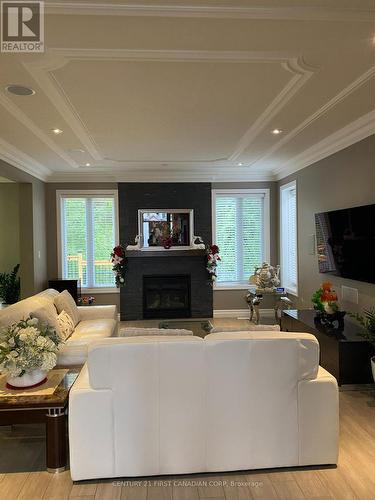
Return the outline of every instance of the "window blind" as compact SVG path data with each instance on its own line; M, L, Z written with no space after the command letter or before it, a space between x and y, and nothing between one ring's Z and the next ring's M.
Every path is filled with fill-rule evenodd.
M215 201L215 242L219 247L222 260L218 268L218 282L247 282L249 278L254 272L254 268L264 260L264 195L259 193L249 194L229 194L216 194Z
M61 197L61 209L62 257L62 274L64 279L81 279L81 285L88 288L105 287L114 287L114 277L110 260L110 254L115 244L115 201L114 196L71 196L67 195Z
M282 283L284 287L293 292L297 293L298 271L297 238L297 194L295 181L287 186L281 186L281 269Z

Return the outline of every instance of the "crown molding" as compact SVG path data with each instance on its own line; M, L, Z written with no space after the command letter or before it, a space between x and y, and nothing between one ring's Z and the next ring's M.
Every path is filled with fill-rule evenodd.
M373 22L375 18L375 9L357 9L306 7L261 7L190 5L150 5L73 2L51 2L47 0L45 4L46 14L75 15L125 16L146 17L205 18L246 19L294 20L299 21L346 21Z
M28 155L24 153L6 141L0 138L0 158L7 163L40 180L46 181L51 173L51 171L36 161Z
M27 128L47 146L66 162L69 165L74 168L78 168L79 166L70 156L66 154L64 150L59 146L43 131L39 127L17 106L8 98L2 93L0 93L0 105L7 111L24 126Z
M375 133L375 110L373 110L327 137L283 164L278 168L272 171L276 180L280 180L296 172L360 141Z
M272 172L254 170L240 167L223 168L212 167L211 171L202 171L202 168L196 170L168 169L140 169L106 173L100 172L87 171L67 173L54 173L48 177L47 182L51 183L56 182L87 182L89 177L90 182L193 182L226 182L273 181L274 177Z
M282 63L282 67L294 75L291 80L287 83L281 91L266 108L263 112L254 122L238 142L233 153L228 159L230 161L236 161L241 155L253 142L258 135L271 123L274 118L284 107L301 89L316 71L316 68L309 67L302 58L292 58Z
M53 54L51 50L46 57L28 63L23 61L23 66L36 82L58 112L73 131L89 154L96 160L103 160L92 137L66 94L53 74L54 70L59 69L66 65L70 60L61 54ZM74 168L79 168L79 166L70 156L68 157Z
M159 49L95 48L52 48L48 52L49 56L47 65L42 59L27 64L30 68L34 67L38 67L48 71L52 71L61 67L65 64L72 60L108 60L131 61L180 62L214 62L237 63L265 62L286 63L289 61L295 72L299 72L312 68L307 67L302 58L298 58L295 51L246 51L239 50L235 51L225 50L193 50Z
M251 166L261 163L270 157L283 146L316 121L366 83L375 76L375 65L357 78L312 114L303 121L296 127L275 143L272 147L268 148L267 152L256 159L249 164Z

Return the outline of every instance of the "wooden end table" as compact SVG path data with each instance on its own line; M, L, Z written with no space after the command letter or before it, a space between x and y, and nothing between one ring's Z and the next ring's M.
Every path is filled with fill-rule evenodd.
M0 399L0 425L28 424L37 423L44 423L46 430L46 457L47 471L53 473L61 472L65 470L67 462L66 429L66 414L68 403L69 392L74 382L80 373L81 367L70 368L52 395L30 396L18 396L16 395Z

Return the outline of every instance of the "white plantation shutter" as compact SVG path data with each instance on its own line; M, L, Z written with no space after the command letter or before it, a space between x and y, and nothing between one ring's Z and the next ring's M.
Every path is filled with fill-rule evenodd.
M298 274L297 237L297 198L296 181L280 187L281 231L281 269L282 285L289 291L293 293L297 293Z
M249 278L254 272L254 268L266 259L266 227L268 223L265 219L265 193L246 191L240 192L216 192L214 198L215 219L214 224L215 230L214 241L219 247L222 260L218 266L218 283L230 282L234 283L247 282Z
M115 287L114 277L110 260L110 254L116 243L116 211L115 194L91 195L66 193L60 195L61 247L61 274L64 279L81 279L81 285L88 288Z

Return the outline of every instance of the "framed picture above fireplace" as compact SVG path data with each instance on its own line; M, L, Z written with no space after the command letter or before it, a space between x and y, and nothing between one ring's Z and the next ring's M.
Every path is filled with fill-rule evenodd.
M140 209L138 212L138 221L141 249L162 249L172 247L176 249L187 249L191 247L191 240L194 233L194 213L193 209Z

